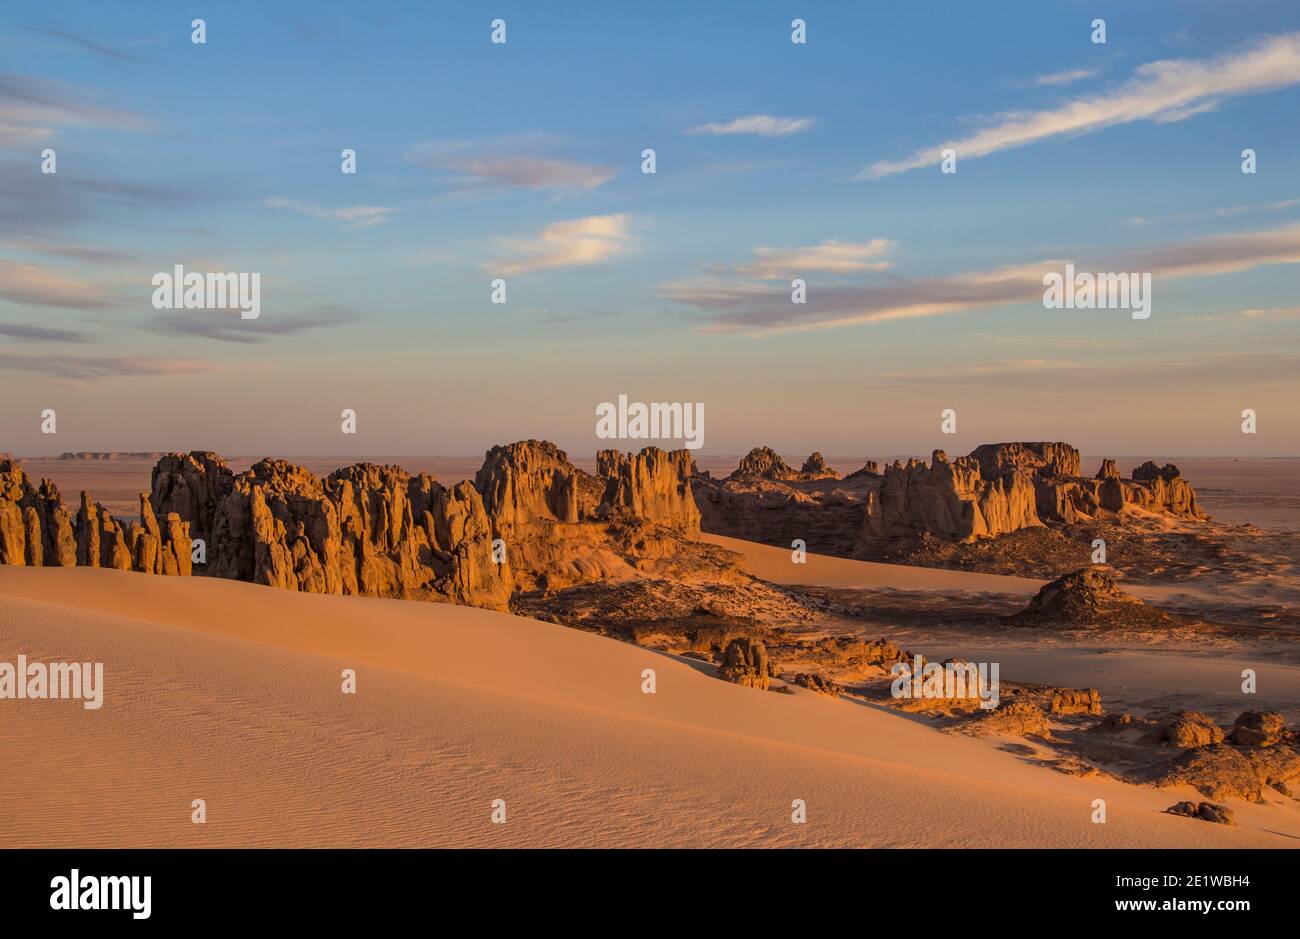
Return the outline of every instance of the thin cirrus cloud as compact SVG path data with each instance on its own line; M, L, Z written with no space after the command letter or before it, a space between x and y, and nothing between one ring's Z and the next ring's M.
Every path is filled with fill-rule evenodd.
M284 209L316 219L340 222L351 228L366 228L386 222L395 210L391 207L358 205L333 208L321 206L308 201L284 197L272 197L264 200L263 204L270 208Z
M1018 87L1050 87L1066 85L1097 76L1098 70L1090 68L1080 68L1039 75L1027 80L1014 82L1012 84Z
M133 376L156 376L198 374L221 371L223 367L219 364L199 361L168 359L144 356L79 356L63 354L25 355L0 351L0 369L33 372L46 376L81 381L89 381L107 378Z
M122 306L121 301L100 288L62 275L42 266L0 258L0 298L11 302L68 309L107 309Z
M523 138L485 143L453 142L429 142L412 147L406 154L407 161L434 171L448 174L459 190L493 189L562 190L588 190L596 188L617 175L617 169L608 166L555 157L517 152L524 148L532 150L549 142L544 138Z
M91 341L91 337L84 332L23 324L0 323L0 337L23 342L45 342L83 344Z
M77 45L115 67L136 62L135 57L116 48L73 32L59 29L35 27L27 31Z
M139 115L94 103L84 90L70 85L14 73L0 73L0 147L17 148L52 137L59 127L71 125L90 125L122 130L147 130L153 124Z
M298 335L310 331L345 325L360 320L361 316L349 308L333 305L321 305L304 314L295 316L276 316L265 314L255 320L243 320L238 310L173 311L153 317L148 327L161 333L179 336L205 338L234 344L253 344L267 342L277 337Z
M785 288L740 277L686 280L661 285L661 295L695 310L701 332L737 332L753 336L792 331L805 331L957 313L992 306L1042 302L1044 273L1061 270L1065 262L1056 259L946 276L895 279L885 283L811 285L805 304L792 304ZM1228 274L1266 265L1300 263L1300 224L1273 229L1219 236L1138 249L1123 254L1075 262L1078 270L1151 272L1156 279Z
M801 272L853 273L863 271L883 271L891 268L894 264L885 257L896 245L891 239L876 238L862 243L844 242L829 240L815 246L792 248L759 247L754 249L754 259L732 269L738 274L766 279L797 275Z
M953 148L961 158L971 159L1061 136L1075 136L1137 121L1177 122L1213 109L1225 99L1275 90L1300 83L1300 33L1289 33L1261 39L1239 50L1208 59L1176 59L1151 62L1138 67L1130 79L1111 91L1079 98L1052 109L1010 112L999 116L992 125L967 136L925 148L899 160L878 162L857 174L857 179L876 179L940 163L944 149Z
M761 114L739 117L724 123L712 122L688 128L688 134L719 136L738 135L752 135L766 137L783 137L802 132L811 128L816 122L814 118L807 117L789 118Z
M551 269L587 266L602 263L625 253L630 247L631 241L629 231L632 219L629 213L602 215L550 223L531 239L508 239L501 242L507 255L484 266L486 270L503 275L510 275Z

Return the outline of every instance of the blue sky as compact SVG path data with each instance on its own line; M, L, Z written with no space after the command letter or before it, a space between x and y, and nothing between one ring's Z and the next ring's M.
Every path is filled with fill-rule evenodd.
M233 453L473 453L517 437L548 436L579 454L595 450L594 405L617 397L706 403L706 452L736 452L761 443L786 451L868 454L965 450L988 439L1063 438L1099 453L1279 455L1296 453L1297 268L1300 215L1300 8L1291 3L1042 3L873 5L856 3L632 4L218 3L182 11L167 3L64 4L8 2L0 18L0 447L17 452L208 447ZM922 311L937 290L965 295L992 272L1060 261L1157 265L1152 319L1134 322L1125 311L1050 311L1029 294ZM191 269L261 272L263 316L255 322L150 307L150 276L181 262ZM956 142L957 174L908 158ZM958 438L938 438L939 410L958 409ZM808 280L809 304L790 308L790 274ZM339 436L339 408L357 409L361 434ZM489 303L489 281L507 270L509 303ZM42 408L59 410L57 441L38 432ZM1260 434L1241 435L1239 412L1258 410ZM1041 127L1027 144L1006 144L1024 121ZM38 173L44 147L57 150L58 174ZM342 148L357 150L358 174L338 171ZM792 18L807 20L808 43L789 42ZM207 44L190 42L192 17L206 18ZM657 174L639 172L643 148L656 149ZM1239 171L1244 147L1257 150L1258 173ZM507 20L506 44L488 41L495 17ZM1096 17L1106 19L1107 43L1090 41ZM1072 107L1097 117L1065 130Z

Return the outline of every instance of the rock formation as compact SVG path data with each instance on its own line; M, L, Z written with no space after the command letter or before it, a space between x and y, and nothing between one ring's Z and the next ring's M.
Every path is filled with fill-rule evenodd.
M730 479L741 479L749 477L756 477L773 480L797 480L800 474L791 467L774 451L767 447L756 447L742 458L736 470L731 474Z
M1182 801L1165 810L1167 813L1187 817L1198 818L1205 821L1229 825L1235 825L1232 811L1226 806L1217 803Z
M718 673L724 680L761 690L768 690L770 683L770 665L765 644L760 640L745 638L738 638L731 641L726 648Z
M838 479L840 474L829 466L819 451L815 451L804 461L799 475L806 479Z
M603 450L595 478L573 467L562 450L545 441L525 441L490 450L475 480L447 488L426 473L413 477L400 467L360 463L337 470L323 478L284 460L264 459L237 475L220 456L206 450L163 455L154 466L149 493L141 493L139 522L121 523L84 492L74 519L49 481L35 488L16 462L0 460L0 561L20 565L97 566L159 574L220 576L304 592L443 600L505 610L515 589L549 588L634 574L662 566L681 570L701 523L691 486L694 466L688 451L665 452L651 446L634 455Z
M663 525L691 534L699 533L700 515L691 487L691 478L694 474L694 464L689 451L681 450L668 453L654 447L649 447L634 455L612 450L602 450L597 454L598 474L606 483L595 515L599 518L629 519Z
M860 541L888 540L926 532L947 539L963 542L1041 524L1035 513L1033 487L1023 474L1013 473L988 481L982 477L979 464L973 457L962 457L951 463L944 451L935 450L930 465L912 459L905 465L897 461L886 469L880 490L868 495Z
M1109 628L1148 629L1166 627L1177 622L1170 615L1146 604L1140 599L1122 590L1112 573L1100 566L1091 566L1073 572L1044 585L1031 600L1026 609L1010 617L1008 621L1014 625L1045 625L1088 626Z
M1175 714L1161 733L1161 740L1183 749L1189 749L1208 746L1223 742L1225 736L1223 731L1211 718L1199 712L1183 710Z
M64 507L57 487L49 480L42 480L39 487L33 487L27 475L15 461L0 458L0 563L24 566L74 566L77 562L77 543L70 514Z
M838 697L843 691L843 687L835 681L817 673L796 673L791 680L793 684L832 697Z
M1278 712L1264 712L1251 710L1244 712L1236 718L1230 737L1231 741L1239 746L1266 747L1277 745L1287 739L1287 732L1283 715Z

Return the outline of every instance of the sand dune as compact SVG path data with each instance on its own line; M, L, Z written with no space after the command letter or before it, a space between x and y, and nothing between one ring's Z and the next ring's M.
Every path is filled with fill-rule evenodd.
M793 585L812 585L876 589L964 591L998 593L1032 596L1042 586L1042 582L1021 577L863 561L809 553L805 563L794 564L791 550L704 532L700 540L730 549L742 555L744 568L753 575L773 583Z
M0 701L4 769L0 791L0 846L375 845L778 846L1289 846L1300 840L1300 812L1235 803L1239 827L1228 828L1163 815L1161 810L1193 791L1158 791L1046 771L982 741L944 735L915 720L846 700L753 691L716 680L694 663L563 627L481 610L424 603L297 594L235 582L153 576L102 570L0 567L0 659L103 661L106 703L94 712L73 701ZM340 670L358 669L358 694L340 694ZM206 799L208 823L191 823L191 799ZM1107 800L1108 823L1091 823L1092 799ZM657 670L657 694L642 694L642 669ZM489 821L493 799L506 801L507 824ZM789 820L794 798L807 802L807 824Z

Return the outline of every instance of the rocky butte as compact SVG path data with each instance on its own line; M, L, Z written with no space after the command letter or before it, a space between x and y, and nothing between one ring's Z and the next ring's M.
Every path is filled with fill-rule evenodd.
M727 480L695 478L695 490L706 531L787 546L792 538L802 538L823 552L855 557L874 557L892 547L929 537L955 543L969 543L1033 528L1106 518L1116 520L1135 510L1195 520L1204 519L1191 486L1171 463L1161 466L1149 462L1135 469L1128 480L1121 477L1113 460L1105 460L1094 477L1083 476L1078 449L1061 442L1016 442L983 445L955 460L935 449L929 462L913 459L888 465L881 471L874 461L839 481L816 453L797 472L767 447L751 451Z
M58 488L45 479L35 486L16 461L0 459L0 560L11 565L104 567L159 574L216 576L307 592L439 600L505 610L515 589L544 589L654 570L658 561L677 558L699 531L699 514L690 488L694 467L687 451L666 453L651 446L634 455L602 450L596 477L575 468L554 444L532 440L491 449L474 481L446 487L428 474L411 475L400 467L358 462L322 478L284 460L264 459L237 475L219 455L205 451L162 455L152 471L151 491L140 495L140 521L121 523L84 491L75 515L64 506Z
M937 449L929 463L912 459L879 469L873 462L842 480L816 452L797 471L769 448L754 449L725 481L698 474L688 450L599 451L595 476L579 469L551 442L529 440L491 448L474 479L447 487L428 474L411 475L401 467L360 462L322 477L284 460L263 459L241 474L208 450L166 454L157 461L136 522L120 522L84 491L74 513L48 479L35 486L17 462L0 458L0 560L11 565L94 566L161 574L217 576L305 592L431 599L506 610L515 591L546 592L583 584L650 576L679 579L720 572L719 550L697 541L701 530L783 545L798 537L826 552L868 557L886 545L927 537L961 544L1027 529L1140 510L1192 519L1202 518L1193 489L1172 465L1143 464L1124 480L1109 459L1093 477L1082 476L1078 451L1064 442L987 444L954 461Z

